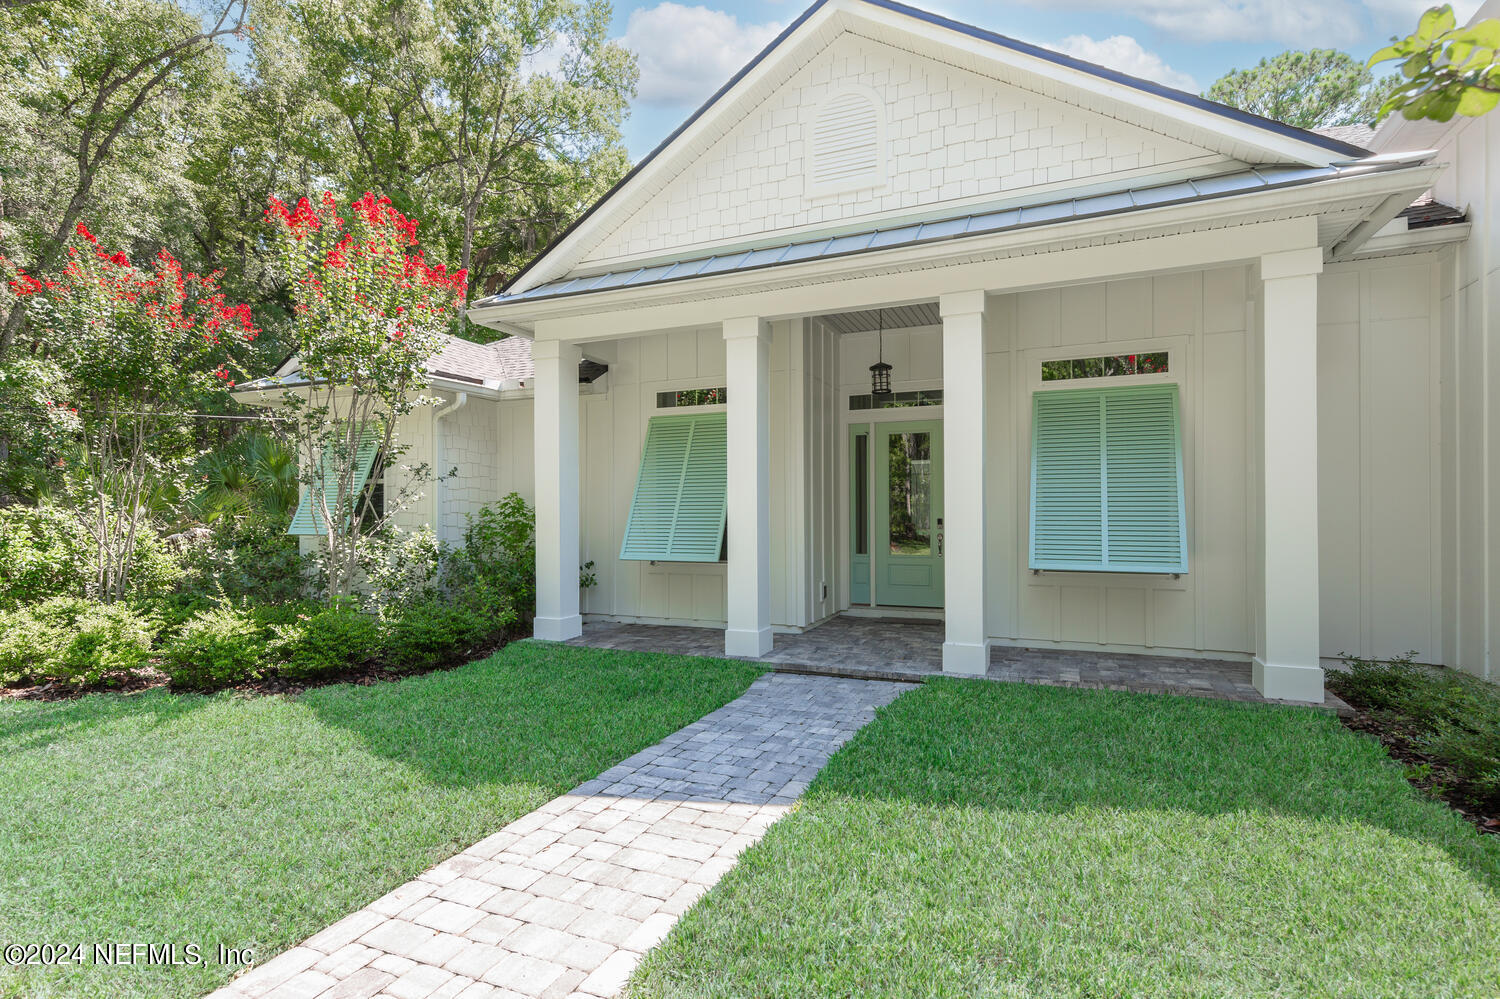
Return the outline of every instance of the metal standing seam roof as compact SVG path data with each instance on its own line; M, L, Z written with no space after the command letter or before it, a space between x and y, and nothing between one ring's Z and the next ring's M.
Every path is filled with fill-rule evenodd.
M557 298L615 289L659 284L730 272L738 273L798 262L1044 226L1064 222L1298 186L1348 175L1360 175L1408 165L1403 159L1380 162L1360 162L1323 167L1266 166L1161 185L977 213L837 236L822 236L759 249L743 250L597 274L565 277L518 293L497 295L475 301L473 308Z
M1335 136L1293 126L1152 81L1003 35L993 31L904 4L895 0L862 0L872 6L909 17L1014 51L1244 124L1315 145L1342 156L1357 157L1369 155L1369 151ZM828 2L816 0L746 64L537 255L527 262L506 284L501 293L489 301L497 301L522 278L673 143L676 139L724 97L730 90Z

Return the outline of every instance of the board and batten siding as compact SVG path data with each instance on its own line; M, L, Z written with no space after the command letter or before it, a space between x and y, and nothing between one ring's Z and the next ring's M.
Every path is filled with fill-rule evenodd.
M583 613L618 620L722 627L726 618L726 566L721 563L652 563L618 558L649 420L654 415L710 411L716 407L657 410L657 392L724 386L726 381L724 341L717 327L620 340L608 345L610 370L603 380L605 391L583 396L581 438L581 556L593 563L598 585L583 592ZM812 545L805 526L809 485L802 438L806 393L804 322L800 320L773 323L771 351L771 525L772 624L786 628L806 626L811 609L807 570Z
M1249 268L1233 267L991 297L986 316L988 405L990 637L1007 644L1240 656L1253 654L1256 490L1252 419L1256 409L1252 325L1255 281ZM1442 619L1436 310L1437 264L1434 257L1404 257L1331 267L1320 283L1320 461L1323 654L1391 655L1413 649L1437 662ZM1171 350L1172 378L1180 387L1190 565L1184 575L1063 572L1031 573L1028 567L1031 400L1042 360L1162 349ZM941 329L887 331L884 352L896 370L896 390L941 384ZM875 334L840 336L841 400L868 389L867 366L875 360Z
M1500 680L1500 114L1455 119L1435 141L1424 132L1420 148L1437 147L1436 162L1452 164L1434 183L1433 194L1441 202L1466 210L1472 229L1471 237L1454 252L1441 258L1440 291L1442 306L1443 443L1444 527L1444 662L1492 680ZM1500 14L1492 0L1475 18Z
M1250 549L1249 350L1248 271L1239 266L992 297L987 313L986 347L992 403L988 409L989 490L1006 508L991 509L989 555L992 568L989 616L992 636L1007 644L1163 652L1182 655L1245 655L1251 651ZM1162 350L1170 352L1169 380L1179 385L1189 568L1183 575L1048 571L1035 575L1028 568L1032 394L1040 385L1040 364L1055 359ZM1077 386L1110 386L1116 379L1088 379Z
M1327 266L1319 282L1319 463L1321 618L1322 654L1388 658L1415 651L1418 661L1443 663L1443 540L1441 390L1441 265L1437 254L1422 254Z

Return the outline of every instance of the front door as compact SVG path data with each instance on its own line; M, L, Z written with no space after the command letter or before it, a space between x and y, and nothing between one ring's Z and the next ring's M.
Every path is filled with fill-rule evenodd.
M853 428L851 444L851 523L852 533L851 600L855 603L901 607L943 607L942 434L940 421L874 423Z

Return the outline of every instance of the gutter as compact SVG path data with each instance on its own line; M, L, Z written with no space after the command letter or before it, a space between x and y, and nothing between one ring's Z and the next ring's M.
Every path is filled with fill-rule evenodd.
M443 503L445 496L445 480L447 476L444 466L446 458L445 435L441 426L446 419L466 406L469 399L468 391L460 390L453 401L447 405L433 412L435 465L438 473L435 481L434 496L435 505L434 518L437 524L439 541L446 541L446 526L443 515Z

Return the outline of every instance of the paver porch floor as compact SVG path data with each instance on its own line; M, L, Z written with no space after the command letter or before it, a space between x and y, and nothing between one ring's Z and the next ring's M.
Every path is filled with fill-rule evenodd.
M775 673L757 679L742 696L518 820L217 991L210 999L535 999L566 996L588 999L613 996L622 988L643 952L662 939L679 918L792 805L837 748L910 686L897 683Z
M1104 652L1022 648L993 646L986 678L991 680L1150 693L1202 696L1252 703L1306 704L1266 699L1254 687L1249 662ZM791 672L804 670L909 682L941 673L942 623L928 620L900 620L840 615L799 634L776 634L772 651L760 660ZM582 637L569 643L599 648L661 652L724 658L722 630L711 628L608 623L586 623ZM1342 713L1351 709L1331 692L1321 707Z

